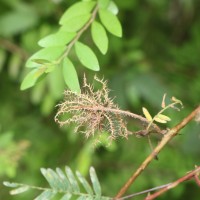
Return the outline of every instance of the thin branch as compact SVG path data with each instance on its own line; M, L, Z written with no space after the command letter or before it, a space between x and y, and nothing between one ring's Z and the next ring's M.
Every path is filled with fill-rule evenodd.
M22 58L20 59L26 60L29 56L27 52L23 49L12 42L4 38L0 38L0 46L8 51L9 51L14 54L20 54L18 55Z
M67 46L65 51L60 57L59 59L58 57L57 63L60 63L69 53L71 49L81 36L83 33L84 32L85 32L95 19L99 8L98 4L97 4L94 9L92 13L91 17L88 21L83 27L83 28L80 29L80 31L78 31L76 37L74 37L74 38Z
M196 170L191 171L186 175L173 182L165 187L161 189L153 194L146 197L145 200L152 200L159 196L165 192L166 192L171 189L175 187L181 183L185 181L189 180L196 177L199 174L200 170L200 166L195 169Z
M114 199L117 199L123 196L125 193L136 179L144 170L150 163L154 158L172 138L176 136L182 128L184 128L196 115L200 113L200 106L199 106L193 111L185 118L178 124L170 130L165 134L160 142L154 149L151 154L147 157L139 167L133 174L130 178L120 190Z
M158 190L162 188L164 188L170 184L172 183L169 183L164 185L159 186L149 189L139 192L125 196L119 199L119 200L123 200L128 199L132 197L138 196L139 195L148 193L153 191Z

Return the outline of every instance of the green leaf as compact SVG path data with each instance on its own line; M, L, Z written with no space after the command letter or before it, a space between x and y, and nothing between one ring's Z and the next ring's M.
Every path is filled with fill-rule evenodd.
M25 77L21 85L20 89L23 90L27 89L33 86L34 86L38 79L45 71L45 69L43 68L37 68L39 69L35 69L28 73Z
M45 37L40 40L39 40L38 44L42 47L59 46L65 46L67 44L75 37L76 33L75 32L71 32L65 33L67 32L61 30L56 33L52 34L51 34Z
M34 199L35 200L49 200L53 198L56 194L56 192L51 190L46 190L39 195L39 196Z
M157 114L154 119L156 121L160 123L167 123L168 121L172 121L171 120L168 116L161 114Z
M72 194L66 194L59 200L70 200L72 196Z
M109 11L115 15L117 15L119 11L119 10L116 4L114 3L116 2L111 1L110 2L107 9Z
M60 30L64 32L75 32L82 28L89 20L91 16L91 14L86 14L82 15L79 15L72 18L68 20L66 20Z
M75 50L78 57L81 63L86 67L90 69L95 71L99 71L99 64L96 56L92 50L86 45L84 45L84 44L80 42L76 42L75 46Z
M63 172L60 168L56 168L56 171L58 175L62 181L63 183L64 188L65 186L65 190L63 191L66 191L71 192L72 190L71 186L69 181Z
M49 61L45 59L33 59L32 61L38 64L51 64L51 61Z
M10 194L13 195L19 194L24 192L30 189L30 187L28 186L23 186L21 187L20 187L16 189L10 191Z
M91 28L92 38L94 42L101 52L103 54L105 54L107 52L108 46L108 38L106 32L104 28L101 24L96 21L95 20L92 24Z
M54 184L53 178L49 172L48 174L48 170L44 168L39 169L41 170L41 172L46 179L49 184L51 187L52 188L56 187L55 186L55 182Z
M56 47L50 47L44 48L40 50L34 54L28 59L26 63L26 67L31 68L38 67L42 64L40 64L36 62L33 61L36 59L40 59L47 60L51 62L56 61L59 57L60 56L61 56L64 51L66 47L64 46L58 46Z
M76 173L76 174L79 180L87 192L88 194L93 195L93 192L91 187L87 181L81 174L78 170Z
M52 97L54 97L55 100L59 100L62 96L63 90L64 92L65 85L63 77L62 69L60 65L56 67L52 73L49 73L47 78L48 82L48 86Z
M14 188L19 186L19 184L17 183L13 183L5 181L3 183L4 187L5 186Z
M143 113L148 121L152 121L152 117L149 112L145 107L142 107L142 109Z
M102 23L110 33L116 36L121 37L122 37L122 29L121 24L117 17L112 13L109 11L104 9L100 9L99 12L99 16Z
M66 173L70 183L71 183L72 188L74 192L78 192L79 194L80 190L80 189L78 185L78 182L77 182L73 172L72 171L67 165L65 168Z
M110 0L98 0L99 9L100 8L107 8L109 4Z
M96 3L97 2L91 1L87 2L79 2L72 5L62 16L59 22L59 24L64 25L66 22L79 15L89 14L92 10L94 7Z
M79 94L80 90L80 87L77 73L73 64L68 58L65 58L63 61L63 75L65 82L71 91L72 90L74 92L78 92Z
M91 200L86 196L80 196L76 199L79 200Z
M90 167L90 176L92 183L95 194L99 197L101 196L101 187L97 176L94 168L92 167Z
M56 191L64 191L65 189L65 184L63 187L63 183L62 179L60 179L58 175L51 169L47 169L41 168L41 171L43 175L46 179L53 190L54 189Z

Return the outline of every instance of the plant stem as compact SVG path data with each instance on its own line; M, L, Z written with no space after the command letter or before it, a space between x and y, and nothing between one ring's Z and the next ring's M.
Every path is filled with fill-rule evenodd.
M56 62L58 64L68 55L71 49L78 40L83 33L84 32L86 31L93 21L94 21L99 8L98 4L97 4L94 9L92 13L91 17L88 21L77 33L76 37L74 37L74 39L68 44L64 53L60 56Z
M165 134L160 142L154 149L151 154L147 157L139 167L133 174L130 178L120 190L116 196L115 195L114 199L117 199L123 196L128 189L136 179L144 170L150 163L154 158L163 148L173 137L177 135L180 130L184 127L199 113L200 113L200 106L199 106L193 111L185 118L178 124L170 130Z
M171 189L175 187L181 183L185 181L190 180L190 179L195 177L200 171L200 166L195 169L196 170L191 171L186 175L182 177L168 185L158 191L151 195L146 197L145 200L152 200L159 196L170 189Z

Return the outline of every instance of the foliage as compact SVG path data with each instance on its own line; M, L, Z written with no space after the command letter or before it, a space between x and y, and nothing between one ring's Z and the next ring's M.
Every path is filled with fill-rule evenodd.
M53 73L56 68L63 68L65 73L63 73L64 79L70 90L72 90L76 92L80 92L79 84L77 74L74 68L74 66L69 59L68 56L73 46L75 46L75 52L78 58L82 65L92 70L97 71L99 70L99 63L97 58L94 52L86 45L79 41L78 41L82 35L89 27L91 25L92 38L94 42L101 52L104 54L106 53L108 44L108 40L107 35L104 28L101 24L102 23L109 32L121 38L122 34L122 30L120 22L110 8L110 4L115 6L114 2L106 1L98 0L100 1L84 1L78 2L71 6L61 17L59 23L61 26L57 32L53 34L47 36L41 39L38 43L43 48L30 57L26 63L26 67L34 69L27 75L22 83L21 88L23 90L28 88L34 86L39 78L48 73ZM96 21L96 16L98 12L101 23ZM68 63L71 70L68 71Z
M30 55L39 50L37 43L40 39L58 30L57 22L65 11L75 1L49 0L32 0L28 2L20 0L2 0L0 8L1 12L0 19L1 28L0 51L0 126L1 136L5 136L11 131L13 135L11 142L6 143L4 150L8 151L14 142L16 148L21 140L28 140L31 145L28 149L23 149L20 158L16 161L17 165L9 165L16 174L15 180L40 186L44 182L37 173L40 166L63 166L69 163L73 169L77 168L86 176L90 165L94 165L100 177L103 193L113 196L132 172L133 168L139 164L150 151L145 138L129 138L129 140L117 140L107 149L101 145L99 149L91 149L91 141L85 142L79 137L73 133L73 127L58 128L53 121L54 112L56 103L62 98L62 93L65 86L63 79L67 81L69 77L61 78L62 71L47 72L47 76L28 91L20 92L19 89L22 78L29 72L30 68L24 68L24 62ZM141 106L147 107L153 117L160 109L160 104L163 94L166 93L170 96L176 96L184 102L184 109L180 112L172 113L169 109L165 114L174 120L168 121L168 128L173 126L199 103L199 80L200 76L199 59L199 38L200 34L199 23L200 18L198 10L199 6L198 1L160 1L146 0L142 2L138 0L128 0L124 1L114 0L120 11L118 16L123 26L123 39L108 36L109 42L109 53L102 57L92 43L90 33L86 31L81 38L81 42L89 45L96 55L101 66L98 76L109 80L107 85L111 90L110 95L118 97L114 100L121 108L141 114ZM134 192L172 181L175 177L179 177L192 168L194 164L199 162L199 137L197 124L192 123L181 132L159 156L159 161L152 163L129 192ZM193 184L189 182L166 194L162 199L180 199L193 197L198 198L199 192ZM83 72L87 73L88 81L95 74L80 65L73 48L69 57L76 69L78 77L82 77ZM16 199L12 196L8 196L6 189L2 188L0 195L2 199ZM20 196L20 199L33 199L34 194L30 192ZM5 168L1 168L1 180L7 180ZM160 137L156 135L152 140L153 144L157 143ZM7 164L12 159L4 154L4 158ZM135 131L136 123L131 124L129 129ZM106 41L104 47L98 48L101 52L106 50ZM75 84L70 81L72 90L77 90L77 87L72 88ZM68 70L76 71L68 63ZM119 11L114 7L115 14ZM67 70L63 67L63 71Z
M22 193L30 189L42 190L41 194L34 199L36 200L51 199L58 194L62 194L62 197L60 199L64 200L68 200L72 198L74 195L78 199L97 199L106 200L111 199L107 197L103 197L101 193L101 187L95 171L93 167L90 168L90 175L92 186L92 188L90 185L87 180L83 177L79 171L76 171L76 176L68 166L66 166L65 169L65 173L59 168L58 167L55 171L51 169L47 169L41 168L41 172L48 182L50 186L50 188L44 188L38 187L22 184L16 183L4 182L4 185L8 187L14 188L16 189L11 190L9 194L14 195L21 193ZM81 192L81 191L80 187L84 188L84 189L86 193Z

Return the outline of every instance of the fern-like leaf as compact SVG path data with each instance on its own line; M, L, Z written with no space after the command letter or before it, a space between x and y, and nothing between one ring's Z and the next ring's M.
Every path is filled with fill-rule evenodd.
M55 170L42 168L41 172L46 179L50 186L50 188L43 188L19 183L15 183L5 182L3 184L8 187L15 188L11 190L10 194L14 195L22 193L30 189L35 189L41 191L43 191L33 200L50 200L54 198L57 194L59 194L63 195L60 200L70 200L71 198L75 198L80 200L84 199L85 200L108 200L112 198L102 196L101 187L94 168L92 166L90 169L90 177L92 185L84 178L80 172L76 171L76 177L70 167L66 166L65 168L65 172L59 168ZM83 188L85 192L82 192L80 188Z

